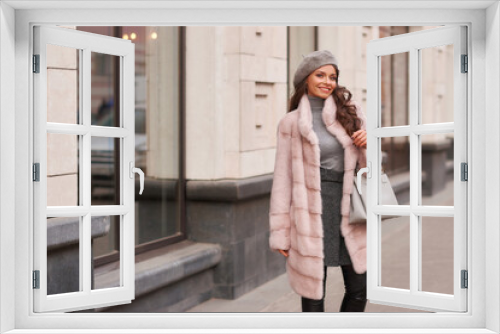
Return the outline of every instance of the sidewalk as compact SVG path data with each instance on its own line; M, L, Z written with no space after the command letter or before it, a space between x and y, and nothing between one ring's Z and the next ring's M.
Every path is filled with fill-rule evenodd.
M453 272L453 224L451 218L429 218L425 220L422 234L423 252L423 286L426 291L452 293L452 278L449 274ZM294 293L289 286L287 276L283 274L235 300L211 299L186 311L189 312L301 312L301 301L300 296ZM383 245L387 246L382 248L382 281L385 286L405 288L409 288L409 217L402 217L383 222ZM341 269L337 267L329 267L327 277L325 307L325 312L338 312L341 304L344 292L343 280ZM433 203L433 205L453 205L453 185L450 181L444 190L431 197L424 198L424 203ZM377 313L384 312L398 313L405 312L425 312L420 310L401 308L376 304L368 302L365 312Z
M286 273L274 279L235 300L212 299L186 311L188 312L218 312L222 313L229 312L301 312L301 301L300 296L294 293L289 286ZM332 268L328 268L328 274L326 293L325 312L338 312L341 304L344 292L343 280L340 268ZM365 312L423 312L423 311L373 304L368 302Z

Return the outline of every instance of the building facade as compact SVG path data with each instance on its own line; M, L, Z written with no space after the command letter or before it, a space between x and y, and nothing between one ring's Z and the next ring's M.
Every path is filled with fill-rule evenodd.
M328 49L338 58L340 73L339 84L347 87L366 111L366 45L371 40L433 27L345 26L333 27L239 26L145 27L79 27L73 29L129 39L135 44L136 163L146 174L144 195L136 194L136 300L130 304L91 311L132 312L182 312L209 298L235 299L285 272L285 259L268 248L268 222L269 200L274 166L277 124L287 111L289 98L293 90L290 81L303 56L315 50ZM48 89L49 122L78 123L79 52L54 46L49 66ZM423 99L422 119L432 123L453 121L452 77L447 66L453 57L453 50L445 46L426 50L422 62L422 77L427 93ZM48 205L75 205L79 202L78 175L78 136L48 135ZM119 110L120 88L117 84L120 68L118 56L92 54L92 125L115 126L120 124ZM74 256L78 257L78 226L73 219L49 219L48 236L52 242L48 252L53 271L53 293L72 292L70 275L78 275L78 264L71 263ZM97 217L92 226L94 288L104 288L119 285L120 223L113 217ZM382 125L408 125L408 55L400 54L382 59ZM119 175L120 142L104 138L92 142L92 204L115 204L120 202ZM422 191L430 196L442 190L452 175L453 138L435 135L425 137ZM381 144L385 153L384 166L401 203L408 201L409 175L409 138L384 138Z

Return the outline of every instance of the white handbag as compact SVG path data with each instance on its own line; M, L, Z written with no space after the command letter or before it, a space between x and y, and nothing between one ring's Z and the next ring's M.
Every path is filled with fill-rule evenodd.
M354 186L351 194L350 209L350 217L349 224L366 224L366 190L367 184L366 175L359 178L361 181L361 194L360 194L357 186L358 180L357 176L354 179ZM381 182L381 196L382 194L381 203L383 205L398 205L397 199L390 183L389 179L386 174L382 174L380 178Z

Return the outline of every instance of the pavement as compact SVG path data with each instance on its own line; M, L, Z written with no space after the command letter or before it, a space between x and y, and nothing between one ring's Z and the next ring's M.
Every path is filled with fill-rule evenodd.
M452 294L453 272L453 218L424 217L422 228L422 289L426 291ZM287 275L283 274L251 291L235 300L226 300L213 298L186 311L188 312L301 312L301 301L300 296L293 292L288 282ZM409 289L409 217L400 217L395 219L386 220L382 221L382 282L383 286ZM329 267L327 275L325 306L325 312L338 312L344 295L344 285L340 267ZM423 203L427 205L453 205L453 182L448 182L445 189L430 197L423 198ZM386 312L393 313L416 312L426 312L419 310L382 305L369 301L364 312L379 313Z

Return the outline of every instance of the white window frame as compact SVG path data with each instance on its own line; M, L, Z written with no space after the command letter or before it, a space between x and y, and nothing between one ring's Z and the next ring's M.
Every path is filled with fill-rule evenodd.
M367 50L367 84L368 88L367 105L367 128L368 138L367 163L369 167L367 185L368 198L367 215L367 297L370 301L394 306L401 305L410 305L418 309L433 311L447 311L464 312L467 308L467 290L461 287L461 270L467 270L467 186L469 182L461 181L460 163L467 163L467 135L466 126L467 104L467 73L461 73L461 56L467 54L466 27L457 25L442 27L377 39L368 43ZM422 80L422 51L445 45L453 48L453 79L452 94L454 114L452 122L440 123L422 123L422 91L424 87ZM449 206L424 205L421 201L422 142L421 134L454 133L454 159L453 191L454 204ZM433 217L451 217L453 224L452 294L429 292L422 289L422 220L424 216ZM393 126L382 126L381 75L381 58L390 55L408 53L409 83L409 121L407 125ZM408 137L410 149L410 202L406 205L383 205L381 201L380 182L382 160L381 139L389 137ZM406 216L409 224L409 284L408 289L390 287L382 284L382 223L380 219L381 215Z
M96 2L4 1L0 6L0 66L2 73L0 80L0 181L2 185L0 192L0 332L25 333L59 332L76 333L78 329L86 329L86 333L109 333L114 329L118 332L143 333L161 329L161 333L234 333L236 328L253 328L252 333L304 333L307 327L309 332L326 333L344 332L342 328L357 328L364 333L416 333L408 328L421 328L420 333L498 333L500 329L499 265L500 175L496 172L489 174L486 183L486 166L496 166L500 164L499 98L500 80L500 12L497 1L431 2L402 1L394 2L375 1L287 2L199 2L195 5L173 1L161 3L100 1ZM470 222L468 251L469 285L468 293L469 307L468 313L403 314L316 314L310 315L282 314L34 314L31 285L31 263L32 236L32 184L30 179L32 148L32 108L25 96L32 96L31 67L32 26L36 24L93 25L323 25L411 25L465 24L469 29L469 80L468 149L470 153L469 175L471 180L468 192L469 203L468 218ZM449 9L450 3L463 9ZM53 10L61 6L70 6L63 10ZM192 331L182 331L178 328L190 328ZM150 10L137 11L141 6ZM124 9L119 6L129 6L133 9ZM264 6L274 8L262 10Z
M135 48L131 41L69 29L40 26L35 26L34 31L34 53L39 55L39 73L33 74L34 90L34 161L40 164L40 180L33 185L34 197L34 269L40 272L39 288L34 290L34 309L38 312L79 310L126 303L130 303L135 297L134 220L135 184L129 173L133 167L135 159L134 79L135 59ZM47 82L48 78L47 61L47 46L52 44L72 48L80 54L79 102L80 124L51 123L47 121ZM47 295L47 217L79 217L79 291L70 293ZM47 133L72 135L79 138L79 176L80 202L75 206L47 206ZM91 240L91 217L97 215L107 216L116 215L119 219L120 256L119 287L92 290L91 285L91 263L92 259ZM120 116L120 124L116 127L105 127L92 125L90 105L91 97L91 52L115 56L119 58ZM119 159L114 163L118 164L120 188L120 200L118 205L103 205L97 206L91 204L91 148L92 138L107 137L111 140L119 138Z

